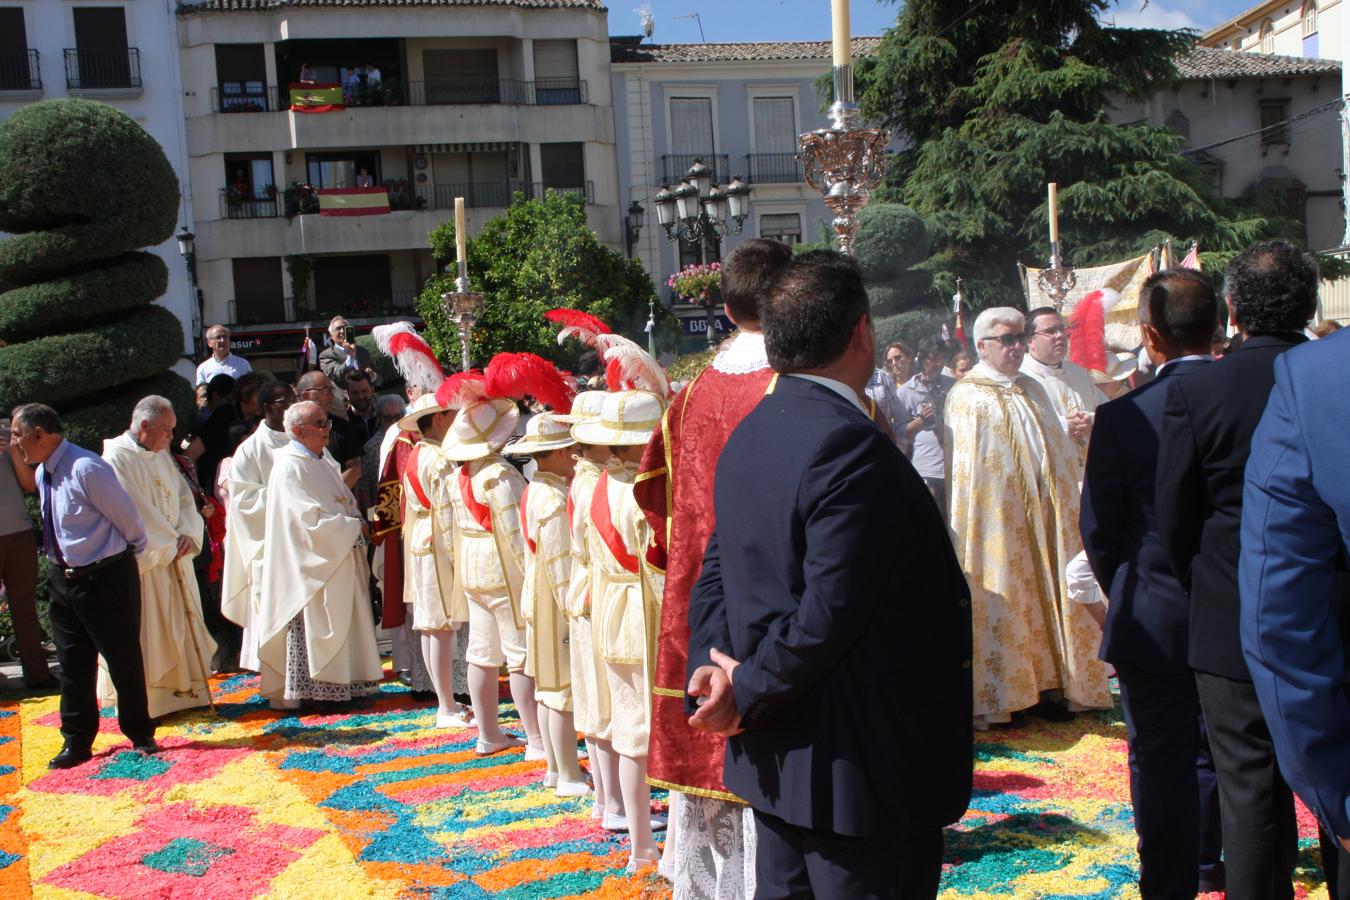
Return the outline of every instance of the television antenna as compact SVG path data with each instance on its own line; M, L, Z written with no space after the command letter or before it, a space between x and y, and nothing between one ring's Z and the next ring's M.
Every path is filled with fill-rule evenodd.
M650 5L645 5L633 11L640 19L644 38L648 39L652 39L654 31L655 22Z
M687 15L674 17L675 20L686 19L693 19L698 26L700 33L700 43L706 43L706 38L702 29L701 20L699 13L694 12Z

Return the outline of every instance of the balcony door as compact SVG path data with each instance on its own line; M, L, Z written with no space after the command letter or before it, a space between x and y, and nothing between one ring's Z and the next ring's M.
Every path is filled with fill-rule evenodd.
M232 318L236 324L255 324L267 322L285 322L287 318L282 276L282 261L280 257L257 257L253 258L234 258L232 262L235 296Z
M218 44L215 48L217 74L220 99L219 109L223 112L256 112L269 110L266 86L266 68L263 44Z
M773 97L753 97L753 151L751 159L751 178L758 183L793 182L798 180L795 156L798 138L794 100L791 96Z
M423 62L426 102L432 104L501 103L501 95L496 48L479 49L423 50Z
M133 86L124 10L120 7L77 7L72 10L74 24L76 48L77 86L81 88L112 88Z
M669 111L671 130L669 138L670 154L666 159L666 177L673 182L681 178L695 159L702 159L705 164L716 169L715 148L715 136L713 118L713 100L708 97L672 97L669 101ZM725 173L715 172L718 181L725 180Z
M0 90L31 90L34 86L30 64L30 54L27 44L23 7L0 7Z
M322 256L315 258L313 271L317 309L321 317L340 315L352 318L383 314L389 310L392 299L389 255L385 254Z
M535 88L535 101L538 105L577 104L581 102L577 47L576 40L534 40L533 45Z

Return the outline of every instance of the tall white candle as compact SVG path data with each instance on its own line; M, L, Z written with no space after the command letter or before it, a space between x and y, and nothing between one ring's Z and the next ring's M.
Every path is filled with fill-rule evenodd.
M831 0L832 10L833 66L837 68L851 65L851 39L849 5L849 0Z
M456 197L454 203L456 255L456 263L466 262L466 242L467 238L466 231L465 202L463 197Z
M1057 199L1057 183L1048 183L1048 204L1049 238L1051 244L1058 244Z

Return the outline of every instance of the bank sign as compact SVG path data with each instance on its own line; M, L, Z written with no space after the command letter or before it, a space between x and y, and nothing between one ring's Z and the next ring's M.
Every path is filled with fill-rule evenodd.
M708 326L707 316L705 312L700 311L693 314L679 314L682 333L688 336L695 336L706 335ZM735 327L725 315L718 314L715 319L715 325L717 333L723 335L729 334Z

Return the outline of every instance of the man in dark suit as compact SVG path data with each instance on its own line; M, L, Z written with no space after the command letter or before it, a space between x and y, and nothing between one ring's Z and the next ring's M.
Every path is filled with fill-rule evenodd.
M1313 258L1290 243L1279 241L1256 244L1233 259L1225 274L1225 292L1230 314L1245 336L1241 348L1183 378L1171 379L1166 399L1159 456L1156 498L1159 536L1170 566L1190 598L1188 661L1193 669L1217 770L1229 900L1275 900L1292 897L1291 873L1295 860L1297 836L1292 795L1280 771L1239 641L1239 600L1237 578L1243 481L1252 436L1273 386L1275 357L1305 340L1301 332L1316 309L1318 274Z
M1244 652L1281 767L1294 791L1314 810L1323 824L1322 855L1331 897L1350 898L1350 733L1350 683L1345 666L1350 645L1350 612L1347 608L1346 565L1350 549L1350 480L1344 476L1350 453L1350 394L1343 389L1350 376L1350 332L1345 330L1277 358L1274 390L1254 437L1246 471L1242 523L1242 555L1239 573L1242 612L1241 635Z
M932 898L937 892L942 856L942 827L960 818L969 803L972 770L970 594L930 493L896 446L869 420L859 399L871 374L875 340L857 264L834 252L803 254L787 266L760 311L769 362L780 374L770 391L733 432L718 461L715 488L716 523L690 605L689 695L701 701L689 724L730 736L723 775L726 786L754 808L757 839L757 897Z
M1157 369L1157 378L1137 390L1099 407L1087 455L1079 524L1089 562L1110 603L1099 657L1116 667L1128 737L1131 792L1140 860L1140 888L1143 898L1193 898L1197 892L1224 889L1213 765L1198 765L1198 758L1209 762L1193 672L1188 663L1189 598L1171 570L1158 536L1154 497L1160 434L1168 385L1177 378L1213 362L1208 350L1219 319L1217 298L1207 278L1193 269L1171 269L1154 274L1141 288L1139 314L1145 345Z

